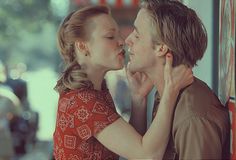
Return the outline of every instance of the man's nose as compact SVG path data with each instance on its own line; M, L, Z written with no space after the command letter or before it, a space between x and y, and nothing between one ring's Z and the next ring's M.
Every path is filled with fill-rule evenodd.
M125 40L126 45L131 46L132 45L131 36L130 34Z

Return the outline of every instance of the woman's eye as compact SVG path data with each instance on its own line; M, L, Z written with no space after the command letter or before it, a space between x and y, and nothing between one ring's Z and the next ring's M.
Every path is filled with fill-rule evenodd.
M115 39L114 38L113 36L109 36L105 38L111 39Z

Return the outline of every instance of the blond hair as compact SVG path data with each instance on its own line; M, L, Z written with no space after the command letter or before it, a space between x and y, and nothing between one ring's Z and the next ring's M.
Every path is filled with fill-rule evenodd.
M100 14L110 14L110 11L108 7L104 6L89 6L91 7L86 7L82 9L72 12L64 19L59 28L57 42L58 40L58 48L60 52L60 54L64 62L65 66L64 70L61 75L54 89L59 92L59 93L77 89L84 87L91 87L92 85L91 81L89 81L86 74L82 69L80 65L77 60L75 50L75 42L78 40L86 40L89 38L89 34L86 29L87 25L87 21L91 18Z
M203 24L197 15L194 10L191 9L184 5L180 2L172 0L144 0L141 4L141 8L146 9L150 15L153 26L156 34L155 34L153 39L154 43L166 44L169 48L173 55L174 59L174 66L181 64L185 64L189 66L194 66L198 60L200 60L203 56L207 46L207 35L206 30Z

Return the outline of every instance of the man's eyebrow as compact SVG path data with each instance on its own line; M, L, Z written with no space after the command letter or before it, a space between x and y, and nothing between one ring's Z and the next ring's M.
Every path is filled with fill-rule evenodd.
M136 30L138 34L140 34L136 26L134 24L133 26L135 30Z

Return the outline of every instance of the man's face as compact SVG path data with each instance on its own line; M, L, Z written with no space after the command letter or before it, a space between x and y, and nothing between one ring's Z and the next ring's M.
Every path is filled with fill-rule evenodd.
M132 33L127 37L125 41L129 48L130 56L130 69L132 72L141 71L139 72L144 72L154 65L155 61L155 56L153 44L152 39L151 28L152 30L150 16L146 10L144 9L140 9L135 20L134 25L134 29Z

